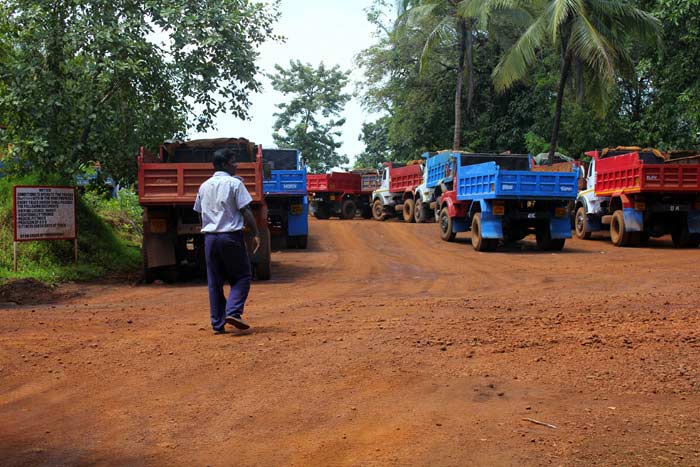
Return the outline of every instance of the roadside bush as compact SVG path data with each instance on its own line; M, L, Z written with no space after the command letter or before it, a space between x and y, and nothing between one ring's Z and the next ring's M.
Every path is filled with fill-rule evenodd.
M143 211L138 201L138 195L132 188L124 188L119 190L117 198L113 198L108 194L101 193L90 190L86 191L82 197L83 201L91 208L106 222L111 226L118 237L123 240L134 246L140 246L143 232L142 223L142 215Z
M66 181L53 177L31 175L18 178L0 178L0 280L11 278L33 278L52 283L73 280L85 280L99 278L109 274L130 272L139 269L141 259L140 248L136 245L119 238L112 229L80 195L77 200L77 218L79 261L77 265L73 263L73 244L68 241L54 241L24 242L19 245L19 272L12 273L13 216L12 211L12 185L38 185L45 184L64 185Z

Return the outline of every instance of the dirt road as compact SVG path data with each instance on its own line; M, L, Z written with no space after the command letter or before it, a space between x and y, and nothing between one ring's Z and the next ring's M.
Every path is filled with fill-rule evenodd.
M200 283L142 286L99 284L79 286L84 296L53 304L0 309L0 463L4 465L419 466L525 465L604 466L700 465L700 251L672 250L670 240L652 241L649 248L616 249L607 241L570 241L562 254L536 252L532 239L498 253L475 253L465 237L452 245L439 241L436 224L330 220L311 223L310 249L273 254L274 281L254 284L246 313L253 332L213 336L208 323L206 287Z

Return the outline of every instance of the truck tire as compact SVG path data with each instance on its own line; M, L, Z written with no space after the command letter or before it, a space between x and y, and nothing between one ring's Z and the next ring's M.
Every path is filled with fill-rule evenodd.
M629 245L630 241L630 233L625 230L624 218L624 214L622 210L617 210L613 213L610 225L610 234L612 242L615 246L623 247Z
M551 231L548 224L539 224L536 229L536 241L538 249L542 251L561 251L565 244L565 239L553 239L551 236Z
M324 220L329 219L331 216L330 207L324 204L322 204L317 206L316 210L314 211L314 215L317 219Z
M404 201L403 206L403 220L406 222L411 223L415 222L414 216L415 214L415 209L416 205L414 200L409 198Z
M687 225L674 229L671 235L672 235L673 246L676 248L697 248L700 244L700 234L691 234L688 229Z
M588 218L585 208L582 206L576 210L574 226L576 235L579 239L590 239L592 232L589 225Z
M440 234L442 241L453 242L456 236L456 233L452 231L452 227L453 223L451 218L448 213L448 209L445 207L440 211L440 215L438 223L440 228Z
M472 220L471 227L471 242L474 249L481 252L492 251L496 249L498 245L498 239L487 239L482 237L481 220L481 213L475 213Z
M343 200L341 207L341 211L340 215L341 219L352 219L355 217L357 209L355 202L352 200Z
M415 223L422 223L426 222L428 217L426 211L424 204L420 198L415 202L414 213L414 219Z
M372 214L374 219L378 221L385 221L386 219L386 213L384 212L384 208L380 199L378 199L373 202L372 209Z
M308 235L302 235L304 236L299 236L295 237L296 248L299 249L307 249L308 243Z
M261 281L271 279L271 248L269 235L263 235L259 251L257 255L259 259L253 266L252 272L255 279Z

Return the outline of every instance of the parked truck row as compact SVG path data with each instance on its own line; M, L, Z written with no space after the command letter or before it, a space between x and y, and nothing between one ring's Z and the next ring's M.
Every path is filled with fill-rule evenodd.
M326 219L334 215L346 219L354 217L358 208L365 218L382 221L395 216L407 222L437 222L441 238L452 242L459 232L471 232L472 246L478 251L493 251L502 243L512 243L534 233L539 249L547 251L562 250L573 229L579 238L588 239L595 232L609 229L612 242L619 247L644 242L650 238L670 234L675 247L696 247L700 245L700 156L695 152L668 153L631 147L586 152L592 162L568 161L538 166L528 154L499 154L446 151L423 154L422 159L405 164L386 163L375 174L377 187L372 191L354 174L338 172L308 176L312 210L317 218Z
M172 280L184 273L205 274L204 247L200 218L192 208L200 184L213 174L212 157L215 151L224 147L234 151L238 177L243 180L253 200L251 206L263 240L258 252L249 252L254 279L263 280L271 278L271 249L308 247L308 217L351 219L358 215L382 221L395 216L409 223L436 222L441 240L451 242L461 232L470 232L473 249L489 252L533 233L540 250L560 251L573 230L578 238L589 239L595 232L609 231L613 245L624 246L648 242L649 238L670 234L675 247L700 247L700 155L696 152L663 153L657 150L625 147L588 152L590 164L574 161L538 166L528 154L502 154L447 151L423 154L422 159L403 164L386 162L379 171L371 169L308 175L298 150L265 149L241 137L164 143L154 155L141 148L138 160L139 201L143 208L143 260L145 281L157 279Z

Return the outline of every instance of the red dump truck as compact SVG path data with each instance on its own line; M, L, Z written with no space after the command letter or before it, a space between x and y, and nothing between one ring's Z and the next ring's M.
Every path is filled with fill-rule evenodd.
M359 210L363 218L369 219L371 215L370 197L373 190L378 186L378 176L375 170L357 170L352 172L333 172L329 174L307 174L307 188L310 200L310 212L318 219L328 219L332 216L336 216L342 219L353 219Z
M196 140L162 144L158 155L150 154L142 148L138 158L138 175L139 201L143 209L143 256L144 278L147 283L157 279L173 281L185 273L206 275L204 242L199 214L192 209L200 185L213 174L212 158L215 151L222 148L234 150L238 176L243 180L253 200L251 206L261 237L261 245L257 253L252 253L252 232L246 228L246 238L254 278L258 280L268 280L271 274L270 249L267 208L263 194L263 164L261 147L243 138L222 138Z
M580 192L576 201L575 230L579 238L588 239L594 231L609 230L613 245L620 246L646 242L649 237L660 237L670 233L674 246L697 248L700 244L700 160L696 157L676 157L651 149L629 148L616 148L611 150L587 152L592 158L587 175L587 189Z
M407 165L394 163L385 163L380 186L372 194L372 214L375 220L382 221L397 214L407 222L414 222L414 211L416 203L416 188L423 183L423 172L424 166L420 161Z

